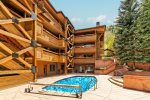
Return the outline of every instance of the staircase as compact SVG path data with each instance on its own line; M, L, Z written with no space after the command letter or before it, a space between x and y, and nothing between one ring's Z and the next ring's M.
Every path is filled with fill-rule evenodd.
M108 80L112 83L118 86L123 87L123 78L119 77L110 77Z

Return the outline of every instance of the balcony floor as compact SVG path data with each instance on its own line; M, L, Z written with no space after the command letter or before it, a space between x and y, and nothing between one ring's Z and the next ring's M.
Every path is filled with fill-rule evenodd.
M141 91L137 91L125 89L115 85L109 82L108 79L111 76L105 75L96 75L96 76L98 80L98 89L97 89L94 91L93 89L88 91L83 94L82 100L150 100L150 96L149 93L146 93ZM11 88L4 90L0 91L0 96L1 100L78 100L74 95L70 95L65 93L56 93L56 92L52 95L53 94L49 95L50 94L45 95L33 93L24 93L24 88L28 87L27 86L27 84L16 87L12 88ZM39 79L38 78L38 82L47 83L51 83L60 79L76 75L80 75L78 74L71 74L73 75L69 75L63 76L65 75L59 76L50 77ZM40 90L40 88L39 87L35 88ZM58 96L53 96L55 95L60 95Z

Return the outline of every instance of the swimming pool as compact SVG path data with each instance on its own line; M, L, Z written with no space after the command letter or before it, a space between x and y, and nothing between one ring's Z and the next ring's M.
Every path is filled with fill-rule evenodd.
M82 93L83 93L87 91L96 85L97 81L96 77L92 76L75 76L67 78L54 82L54 84L58 85L56 84L60 85L59 84L63 85L74 86L80 86L82 91ZM53 91L65 92L74 93L79 93L81 92L79 88L64 87L58 86L47 86L41 89L44 89L42 90Z

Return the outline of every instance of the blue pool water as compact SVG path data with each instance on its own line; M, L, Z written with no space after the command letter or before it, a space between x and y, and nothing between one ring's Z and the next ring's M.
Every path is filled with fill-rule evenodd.
M76 85L81 86L82 90L82 92L85 92L91 88L95 86L93 85L95 85L97 81L96 77L90 76L75 76L67 78L54 82L54 84L58 84L69 85ZM42 89L47 90L54 91L67 92L74 93L78 93L81 91L77 88L71 88L65 87L51 86L47 86Z

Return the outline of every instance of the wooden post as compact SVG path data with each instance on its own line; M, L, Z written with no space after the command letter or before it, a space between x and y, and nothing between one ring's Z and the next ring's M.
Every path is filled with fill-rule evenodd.
M37 31L36 33L37 27L37 18L36 18L35 18L33 22L33 41L35 41L36 43L37 39ZM36 51L36 47L34 47L34 52L33 61L33 65L37 71L37 66L36 55L37 57ZM35 2L34 7L34 11L33 11L35 15L35 17L38 17L37 16L37 4ZM37 76L37 72L34 72L36 73L32 73L34 74L33 80L35 83Z
M73 72L75 72L74 61L74 39L75 35L74 37L75 30L73 30L73 35L72 39L73 43L72 41L73 45L73 50L72 48L73 53L73 57L72 60L73 58L72 64L73 62Z
M65 52L66 60L64 68L64 73L66 76L68 72L67 67L68 62L68 58L66 54L67 54L67 41L65 41ZM68 28L67 22L66 20L65 29L65 40L67 38L67 34Z

